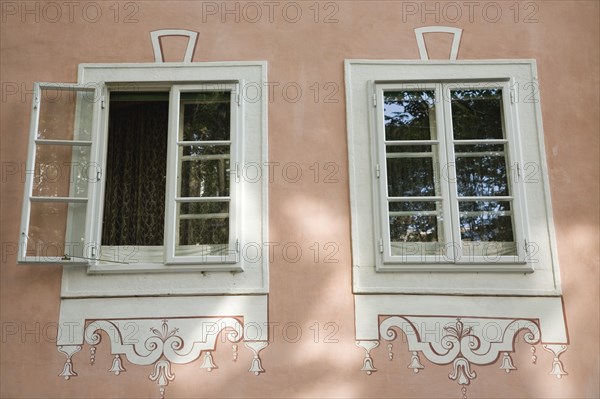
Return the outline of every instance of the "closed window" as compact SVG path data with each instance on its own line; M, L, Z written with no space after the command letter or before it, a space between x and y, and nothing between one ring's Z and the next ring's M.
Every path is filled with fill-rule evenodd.
M356 294L381 293L400 294L405 293L497 295L560 295L560 281L554 236L535 60L429 61L395 61L345 60L352 240L353 289Z
M448 263L483 262L514 263L523 262L527 250L520 222L519 161L515 152L516 140L511 126L510 89L507 82L490 82L418 83L404 84L380 84L376 86L376 171L381 219L379 250L384 256L384 263L405 262Z

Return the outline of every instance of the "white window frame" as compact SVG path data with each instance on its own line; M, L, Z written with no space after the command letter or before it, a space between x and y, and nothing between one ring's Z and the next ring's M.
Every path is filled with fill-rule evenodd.
M352 229L353 287L355 293L414 293L504 295L558 295L561 291L547 174L535 60L438 61L346 60L345 65ZM502 85L505 127L508 143L507 167L515 165L520 178L512 183L515 241L520 247L518 255L481 263L482 258L470 257L455 262L451 253L447 262L441 262L417 255L409 260L391 256L389 240L385 235L387 217L386 198L383 135L383 90L391 88L431 87L444 88L441 84L457 84L472 85L478 83L484 85ZM437 108L438 133L451 125L449 103L443 101ZM538 165L536 184L523 180L524 163ZM457 208L444 216L459 215L455 188L443 191L442 195L448 195L450 205ZM454 159L453 148L440 148L441 161ZM444 144L438 134L439 146L454 146L452 137ZM458 219L452 225L458 227Z
M85 140L39 139L38 134L42 94L42 90L49 89L88 92L93 93L92 101L96 101L100 97L99 90L95 87L81 84L67 83L34 82L28 149L28 157L26 163L26 175L21 217L21 226L17 262L27 264L61 264L86 265L90 263L82 257L70 256L52 256L45 254L33 256L27 255L27 249L29 238L29 226L32 207L33 202L48 202L72 204L85 204L86 208L84 235L87 238L91 236L92 219L89 207L93 179L88 175L87 197L76 197L72 195L74 187L74 179L70 183L70 193L68 197L33 196L33 190L35 175L37 151L37 146L51 145L56 146L76 146L89 147L93 152L93 139ZM65 235L65 245L74 244L70 238L72 234L70 221L74 216L70 207L66 214L67 224ZM92 113L92 126L97 125L97 111ZM77 118L74 122L77 130ZM77 102L76 107L82 106Z
M230 220L230 256L176 257L171 244L163 262L141 262L129 264L108 263L95 261L79 262L52 259L52 263L64 265L62 297L200 294L262 294L268 292L268 257L260 253L255 257L256 248L263 249L268 240L268 170L262 168L260 179L241 179L240 173L245 163L267 165L267 101L261 90L267 80L266 61L229 62L146 64L80 64L78 84L73 86L91 87L99 93L99 100L94 106L91 160L100 172L100 184L89 183L85 241L97 249L100 242L104 189L103 173L107 155L109 91L147 90L170 90L169 132L171 136L178 134L178 114L173 113L180 105L174 100L181 91L211 90L232 91L231 129L235 137L231 137L231 198L235 214ZM171 235L174 230L174 204L174 195L170 195L176 180L176 168L168 166L168 198L165 228ZM168 165L172 165L177 154L177 146L170 136L167 150ZM31 193L31 182L26 182L26 192ZM30 143L30 163L34 161ZM244 250L253 256L240 256ZM24 209L30 205L27 195ZM32 263L25 259L20 259L25 263ZM24 222L29 213L24 213ZM32 115L32 123L37 116Z
M239 250L238 246L242 216L240 206L242 193L237 174L240 164L243 164L243 155L239 141L243 136L243 122L240 110L242 102L237 100L240 90L240 83L235 84L201 85L175 85L171 87L169 102L169 129L167 151L167 180L165 228L165 264L196 264L200 263L213 264L234 264L239 262ZM177 177L180 171L179 151L180 135L182 124L181 93L213 90L230 92L231 115L230 120L230 168L234 168L230 178L230 194L228 198L230 204L229 215L229 238L227 256L187 256L175 254L176 238L178 234L177 223L178 218L176 203L180 201L176 194L179 190L181 182ZM206 142L200 142L197 144L206 144Z
M148 267L160 268L161 264L168 265L201 265L202 270L234 270L241 271L239 251L239 238L241 234L241 186L237 173L239 166L244 163L241 141L243 137L243 102L238 102L241 83L231 83L175 84L162 87L139 85L139 90L160 90L169 93L169 114L167 148L167 166L164 246L138 247L138 251L134 256L141 258ZM180 141L181 120L180 93L211 91L229 92L230 96L230 158L231 172L229 200L230 204L229 240L227 244L227 255L175 255L176 238L178 233L176 204L179 200L175 194L179 189L180 182L178 178L179 168L178 152ZM127 254L128 246L103 246L101 237L102 229L101 223L94 231L91 241L100 243L100 255L108 253L108 258L112 258L111 253ZM108 127L102 126L100 135L103 139L103 148L100 152L106 164ZM96 268L111 268L115 265L100 261L92 264ZM100 182L102 186L99 193L100 203L104 203L105 180ZM98 220L102 220L103 207L99 207L97 216ZM162 262L150 261L151 258L163 258ZM118 85L114 91L122 93L128 90L120 90ZM110 116L110 101L106 100L108 111ZM107 90L110 97L110 85Z
M433 271L452 270L458 264L467 268L471 267L479 271L515 271L532 272L533 268L527 262L525 231L523 195L523 179L513 179L511 172L522 163L519 157L519 139L513 116L516 112L516 106L510 99L511 86L509 79L502 81L477 82L473 81L451 82L435 82L373 83L373 93L375 97L374 117L375 123L374 130L376 138L374 146L377 189L373 189L375 209L374 221L377 229L380 233L379 252L381 258L377 263L377 269L381 271L400 271L404 270L419 271ZM466 89L489 88L500 88L502 92L503 119L507 157L507 177L512 195L508 198L512 206L514 235L517 251L516 255L500 256L490 264L484 255L464 255L459 229L459 216L454 147L457 140L453 139L451 106L450 99L450 90L457 88ZM424 254L416 255L392 255L388 215L388 206L385 129L384 124L384 96L386 91L402 91L405 90L434 90L435 100L436 138L425 142L415 141L414 145L431 145L434 155L434 180L441 194L438 198L442 205L442 213L444 217L443 230L446 244L444 253L435 255Z

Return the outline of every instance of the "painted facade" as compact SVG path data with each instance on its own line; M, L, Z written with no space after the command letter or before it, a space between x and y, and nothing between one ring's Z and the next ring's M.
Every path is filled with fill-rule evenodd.
M597 2L406 2L366 1L315 2L2 2L1 45L2 131L2 305L1 397L599 397L599 342L598 203L599 6ZM454 247L407 262L393 256L401 244L380 238L379 205L389 200L376 192L387 172L378 150L401 143L377 145L378 121L387 93L416 84L438 95L454 87L490 84L502 91L501 112L506 137L478 145L504 145L513 173L510 196L490 196L511 202L515 250L461 263ZM230 190L216 198L231 205L227 252L209 258L189 258L197 248L165 245L165 262L139 261L154 256L141 247L110 262L98 262L102 212L111 92L169 93L169 165L184 161L177 147L228 145ZM227 92L231 138L207 144L177 136L185 118L186 94L215 90ZM62 93L94 93L87 109L78 96L71 97L77 113L49 123L43 112L54 104L44 90L57 90L34 82L64 82ZM47 197L36 192L41 175L56 180L53 203L86 204L80 227L76 210L62 215L34 210ZM91 149L85 161L99 168L93 179L86 168L84 196L72 197L80 179L72 157L60 158L60 151L41 151L58 146ZM80 234L81 252L42 253L32 243L50 228L54 238ZM179 166L167 166L166 224L180 217L181 188L175 188ZM40 125L57 130L66 117L77 131L89 120L90 138L42 136ZM451 107L440 102L436 134L419 145L442 146ZM166 227L165 243L176 243L182 233ZM462 235L458 222L446 232ZM41 158L27 160L33 148ZM447 140L448 146L468 145Z

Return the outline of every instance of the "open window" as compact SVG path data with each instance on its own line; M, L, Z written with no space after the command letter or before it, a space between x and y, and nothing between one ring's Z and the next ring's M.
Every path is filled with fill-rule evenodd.
M201 264L236 263L238 258L239 228L239 181L234 174L243 157L238 153L241 125L238 121L237 85L209 85L180 85L165 87L163 91L131 91L109 90L108 113L108 141L105 153L106 175L103 186L102 226L99 230L100 252L99 263L126 262L134 257L137 262L175 264Z
M246 283L264 288L267 260L262 255L262 243L266 241L266 184L262 179L242 179L244 164L263 165L266 159L264 125L266 107L259 91L265 70L262 62L244 65L225 63L221 65L83 65L80 69L80 84L36 84L32 118L26 194L23 210L20 263L43 263L84 265L89 273L114 273L220 271L242 272L250 269L256 275ZM242 286L232 274L227 286ZM242 92L246 81L253 91L245 97Z

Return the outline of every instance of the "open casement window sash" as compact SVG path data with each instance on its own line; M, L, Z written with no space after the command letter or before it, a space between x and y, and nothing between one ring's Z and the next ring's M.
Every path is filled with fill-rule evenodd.
M527 249L525 226L522 222L524 215L524 191L520 168L516 108L511 102L509 81L479 83L475 82L447 83L372 83L374 98L375 131L373 156L375 160L373 200L376 205L374 224L375 230L380 232L375 243L382 260L379 270L393 270L411 264L420 269L418 265L424 263L435 264L434 269L446 268L450 271L455 263L467 267L473 266L474 270L512 267L526 271ZM499 139L481 139L461 140L456 138L452 118L453 112L451 99L454 91L499 89L501 96L500 108L503 137ZM458 158L473 157L489 158L496 156L504 157L507 193L500 195L476 196L460 196L458 191L457 172ZM420 101L430 101L427 122L430 130L426 136L408 139L389 137L386 132L386 95L392 96L407 92L412 93ZM413 160L432 166L427 182L431 188L425 191L424 186L414 186L416 194L399 195L388 178L389 168L394 162ZM468 224L462 219L469 217L489 218L509 217L512 230L512 242L470 241L463 239L463 231ZM394 241L391 229L392 220L396 221L403 218L429 218L433 220L435 240L399 242ZM477 204L484 207L489 204L505 203L506 211L467 211L460 207ZM496 150L466 153L456 150L471 147L470 151L479 146L484 148L496 146ZM419 195L419 190L426 192Z
M92 156L95 144L98 110L101 105L101 99L95 86L64 83L35 83L31 119L20 235L18 262L29 264L77 264L86 265L97 256L96 249L91 239L91 214L89 200L93 194L93 185L101 178L99 169L93 167Z
M171 88L167 156L167 184L165 228L165 264L221 264L225 263L232 264L239 262L239 237L241 229L241 208L240 203L239 166L242 161L242 143L241 102L237 101L239 91L238 84L218 84L218 91L229 96L229 132L222 137L205 137L198 131L185 132L185 113L188 106L194 107L197 102L193 97L216 92L215 85L176 85ZM225 187L225 194L201 188L197 194L188 193L184 195L183 188L184 179L183 175L184 163L212 163L217 165L220 184ZM211 223L227 233L222 233L220 238L212 237L216 242L187 242L182 236L183 225L189 227ZM189 211L194 208L205 209L201 212Z

